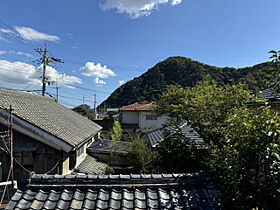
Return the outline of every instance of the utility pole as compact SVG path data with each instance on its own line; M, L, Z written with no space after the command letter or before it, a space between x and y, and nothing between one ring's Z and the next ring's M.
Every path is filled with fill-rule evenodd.
M45 48L43 56L43 69L42 84L43 84L42 89L42 96L45 96L46 86L46 74L45 76L46 72L46 67L48 63L48 60L47 51L48 53L47 48L47 43L45 43Z
M34 50L43 56L43 57L39 59L37 59L37 63L39 64L43 64L43 68L42 83L42 96L45 96L46 88L46 83L48 82L48 78L46 76L46 67L52 63L56 62L59 63L65 63L62 60L57 58L51 57L48 56L47 43L45 43L45 49L43 50L39 48Z
M83 108L85 111L85 97L83 95Z
M9 141L8 143L10 152L10 156L11 172L12 185L14 188L14 179L13 162L13 112L12 105L10 105L9 114L10 112L9 127L9 133L8 131L9 136L8 141Z
M59 88L56 83L56 101L58 102L59 93L58 90Z
M97 117L96 103L96 92L94 95L94 119L98 118Z

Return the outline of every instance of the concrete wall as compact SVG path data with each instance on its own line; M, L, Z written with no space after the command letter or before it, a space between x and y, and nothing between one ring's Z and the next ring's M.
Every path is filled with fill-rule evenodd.
M139 112L139 125L140 129L150 128L151 127L155 127L159 128L163 126L162 125L170 118L167 116L159 116L158 115L157 120L146 120L146 115L152 115L155 113L149 112Z
M139 120L138 122L138 113L140 112L133 112L125 111L127 112L122 112L122 123L125 124L138 124Z

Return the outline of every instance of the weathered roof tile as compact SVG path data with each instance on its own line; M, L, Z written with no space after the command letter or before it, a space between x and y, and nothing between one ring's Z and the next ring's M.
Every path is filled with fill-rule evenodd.
M7 90L0 89L0 109L9 109L10 105L12 105L14 115L15 115L24 120L39 128L71 145L72 146L76 146L83 142L91 137L100 130L102 130L100 126L77 113L61 105L54 100L53 99L28 93L24 93L19 91L15 91Z
M43 175L30 176L29 184L25 192L18 191L13 197L6 209L14 209L15 207L21 209L31 208L36 209L82 209L173 209L190 209L194 208L199 209L223 209L219 196L211 184L209 186L208 181L203 173L195 173L193 174L180 174L166 175L162 174L136 175L126 175L118 176L112 179L112 176L92 176L88 175L83 178L76 176L68 176L60 177L54 176L50 179L42 179ZM35 177L34 181L31 177Z

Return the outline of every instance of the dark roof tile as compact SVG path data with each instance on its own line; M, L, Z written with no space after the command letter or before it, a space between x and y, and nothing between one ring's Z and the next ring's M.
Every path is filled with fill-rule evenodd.
M105 201L109 199L109 191L108 191L101 189L98 194L98 199Z
M77 209L81 209L83 204L83 200L79 200L73 199L70 205L70 208Z
M86 199L83 204L83 208L90 209L95 209L95 200L90 200Z
M109 208L108 207L108 201L98 200L97 200L96 204L96 208L105 209Z
M141 200L145 200L146 198L145 192L141 191L137 189L136 188L134 195L136 199Z
M57 208L62 209L68 209L70 204L70 201L60 200L59 200L57 204Z
M158 196L156 190L147 189L146 193L147 197L147 198L155 200L159 199L158 198Z
M116 209L121 209L121 200L117 200L111 199L109 202L109 208Z
M6 209L14 209L14 207L22 209L26 208L39 209L45 208L46 209L104 209L190 209L210 209L214 210L223 208L218 194L203 173L195 173L193 174L169 174L127 175L113 176L93 176L89 175L83 176L65 176L57 178L57 176L49 176L40 175L32 176L25 192L17 191L8 205ZM48 179L42 179L44 177Z
M55 209L57 203L49 200L47 200L44 205L43 208L48 209Z
M133 200L129 200L123 199L122 202L122 207L129 209L132 209L134 207L133 202Z
M133 200L134 198L133 191L129 191L126 189L124 189L123 192L123 199L129 200Z
M110 198L116 200L121 200L122 196L122 192L120 191L114 190L114 188L111 192L111 194Z
M15 209L15 205L16 206L18 201L15 201L11 200L6 207L6 209L11 210L11 209Z
M41 201L45 201L47 198L48 197L48 193L41 190L38 190L40 191L36 194L35 199Z
M135 208L146 209L147 208L146 204L146 200L145 199L143 200L135 199Z
M47 199L51 201L54 201L55 202L59 200L61 194L62 193L58 192L51 190Z
M89 189L86 194L85 197L87 199L93 201L97 199L98 192L96 191L92 191L94 190Z
M73 192L71 191L67 191L69 190L64 189L62 193L60 198L65 201L69 201L72 200L73 194Z
M85 193L84 193L79 190L75 191L75 192L73 196L73 199L75 199L79 201L83 200L85 196Z
M44 202L36 200L34 200L31 205L30 208L35 209L42 209L44 205Z

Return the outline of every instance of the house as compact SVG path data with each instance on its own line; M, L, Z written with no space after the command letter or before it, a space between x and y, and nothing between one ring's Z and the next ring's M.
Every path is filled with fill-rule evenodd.
M150 147L155 148L160 142L164 140L164 131L165 129L171 131L169 132L174 132L176 131L176 127L174 126L166 126L168 127L163 127L159 129L154 130L147 133L148 139L148 140ZM200 146L200 147L204 146L204 141L199 135L193 128L189 126L187 122L183 122L178 125L178 126L184 136L194 141L195 144Z
M267 105L271 106L272 109L278 112L280 112L280 93L276 92L273 88L268 88L261 90L259 94L256 96L261 100L265 100ZM266 104L263 102L250 102L246 104L249 107L254 108L252 109L262 106Z
M170 117L164 115L162 116L157 116L152 109L154 105L152 103L146 104L135 103L130 105L121 107L120 109L121 119L121 124L123 129L131 129L131 130L135 129L135 130L139 129L141 130L153 127L162 127L162 126L169 118Z
M87 153L95 158L100 161L108 163L110 165L110 169L114 169L114 173L120 172L118 173L122 173L132 168L127 158L128 151L129 147L133 144L130 142L121 141L113 142L112 140L100 139L91 143L87 148Z
M106 165L102 163L98 163L93 157L87 156L86 151L87 145L93 141L95 137L102 128L93 122L75 112L61 105L51 98L44 97L28 93L0 89L0 133L6 132L8 128L10 115L8 110L11 106L13 110L13 145L14 167L14 179L20 182L24 182L29 176L29 172L33 171L37 173L66 174L73 172L75 168L80 171L87 170L86 166L89 166L89 172L94 173L105 173ZM2 170L2 180L6 180L8 176L10 165L9 152L7 148L7 136L1 140L0 149L0 159Z
M181 174L146 174L116 175L59 175L33 174L29 180L29 183L25 191L17 191L12 198L5 209L206 209L219 210L224 208L220 200L219 195L215 189L213 184L206 178L204 173Z

